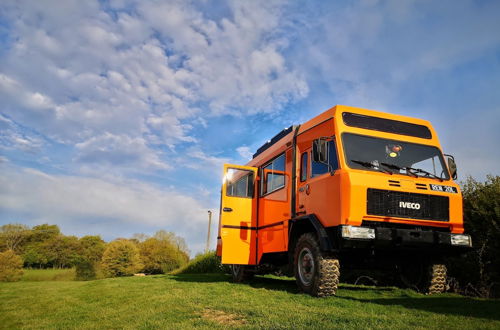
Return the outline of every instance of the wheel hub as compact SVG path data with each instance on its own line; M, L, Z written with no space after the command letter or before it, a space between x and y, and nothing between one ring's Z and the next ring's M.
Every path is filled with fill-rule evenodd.
M303 248L299 254L298 263L298 269L299 277L303 284L307 286L311 284L314 274L315 270L315 266L314 259L313 255L309 248Z

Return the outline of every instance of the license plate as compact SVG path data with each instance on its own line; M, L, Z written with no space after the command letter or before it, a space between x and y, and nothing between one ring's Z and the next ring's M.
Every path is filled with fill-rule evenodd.
M438 185L434 184L430 184L430 186L431 190L436 191L450 193L458 193L458 190L454 187L450 186Z

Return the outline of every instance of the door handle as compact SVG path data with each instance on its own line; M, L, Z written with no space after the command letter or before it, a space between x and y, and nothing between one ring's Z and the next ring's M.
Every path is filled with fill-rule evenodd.
M233 211L232 208L226 207L224 207L223 210L225 212L232 212Z

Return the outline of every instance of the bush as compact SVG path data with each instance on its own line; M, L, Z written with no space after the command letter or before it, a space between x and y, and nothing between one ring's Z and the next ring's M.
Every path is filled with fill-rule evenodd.
M0 281L4 281L8 282L19 281L23 274L23 262L22 258L15 254L13 250L7 250L7 251L0 253Z
M124 276L132 275L144 267L140 261L139 250L133 242L126 240L117 240L108 244L108 245L103 254L101 265L104 275L109 277Z
M96 263L93 261L85 259L83 259L76 262L76 266L75 268L76 274L75 279L84 281L97 279L96 278Z
M487 297L499 297L498 287L500 283L500 176L493 176L489 175L485 182L478 182L469 176L462 186L464 213L464 223L465 233L470 234L472 238L473 250L459 258L453 258L448 261L449 274L458 282L456 290L463 293Z
M144 272L153 274L166 273L182 266L186 264L188 260L188 256L182 251L181 251L169 241L156 239L157 238L149 238L139 244L139 247L142 261L144 265Z
M217 256L215 251L211 251L206 253L197 255L196 257L185 266L171 273L172 275L181 274L192 274L215 273L229 273L230 271L229 266L220 264L220 258Z

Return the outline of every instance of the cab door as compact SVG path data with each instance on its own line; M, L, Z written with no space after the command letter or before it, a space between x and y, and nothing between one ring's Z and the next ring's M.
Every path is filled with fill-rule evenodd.
M257 168L254 167L224 164L224 175L221 200L221 223L220 232L222 247L222 264L256 265L257 233L257 194L256 190Z

